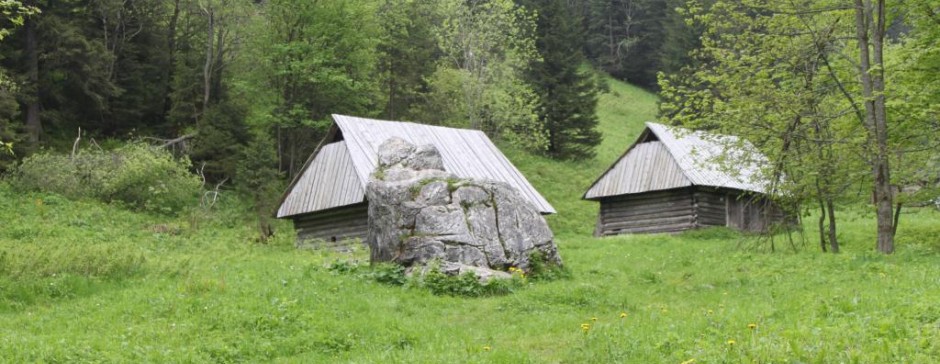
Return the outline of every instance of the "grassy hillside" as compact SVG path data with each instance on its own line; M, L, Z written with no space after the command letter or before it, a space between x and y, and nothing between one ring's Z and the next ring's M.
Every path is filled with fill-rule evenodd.
M579 197L600 172L632 142L655 108L653 96L618 82L602 100L602 128L606 138L595 161L564 164L510 150L510 156L561 213L550 219L571 278L547 282L531 282L510 295L482 298L434 296L424 289L376 283L368 267L356 264L368 255L361 250L348 254L293 249L289 225L281 224L274 242L264 246L253 242L252 224L243 217L237 201L222 199L219 209L194 221L191 216L175 219L130 212L98 203L70 201L51 194L19 194L0 182L0 332L0 362L247 362L468 363L621 362L644 363L789 362L936 363L940 358L940 212L914 209L903 217L896 255L884 256L872 252L874 227L870 212L854 211L843 214L844 255L818 254L812 245L793 253L787 242L777 239L778 254L760 253L747 249L756 239L720 229L673 235L627 236L599 239L590 236L597 208Z
M562 162L530 155L507 146L501 146L508 156L523 172L530 181L556 208L558 214L548 218L556 234L562 236L582 237L593 233L597 210L597 202L581 201L581 197L590 186L636 139L644 127L645 121L655 121L657 112L656 97L640 88L608 78L609 92L600 95L598 107L599 129L603 135L603 141L597 149L597 155L593 160L573 162Z

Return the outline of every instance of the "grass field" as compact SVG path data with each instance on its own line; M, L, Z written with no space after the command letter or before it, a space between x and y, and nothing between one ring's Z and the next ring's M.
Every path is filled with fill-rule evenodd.
M49 194L19 194L0 184L0 362L192 362L521 363L756 363L940 363L940 212L910 209L902 218L896 255L884 256L873 252L873 213L857 206L840 215L844 254L821 254L810 239L795 252L785 238L776 238L777 253L767 253L766 242L719 228L676 235L625 236L600 239L591 237L597 206L579 199L584 190L634 139L655 112L655 97L619 82L602 99L601 127L606 137L594 162L556 162L508 149L509 156L560 212L549 218L571 278L531 282L508 295L479 298L436 296L421 288L376 283L369 273L364 250L347 254L295 250L289 224L280 224L274 241L264 246L251 241L254 233L238 202L224 197L220 209L193 222L191 216L175 219L132 212L98 203L71 201Z

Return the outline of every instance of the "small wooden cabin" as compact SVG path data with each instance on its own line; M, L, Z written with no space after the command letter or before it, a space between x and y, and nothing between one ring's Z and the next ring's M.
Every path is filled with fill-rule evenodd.
M481 131L427 125L408 122L386 121L332 114L334 122L327 136L309 158L301 171L294 179L283 196L275 217L291 219L297 232L298 244L315 239L333 243L352 238L364 239L367 233L368 205L365 193L367 184L377 165L377 151L380 144L392 137L398 137L417 145L430 143L439 149L446 170L463 178L485 179L505 182L516 188L543 214L555 213L554 209Z
M761 178L759 166L766 162L766 158L752 146L733 137L688 130L648 122L637 141L584 193L583 199L599 201L600 209L594 235L603 236L630 233L647 233L676 232L705 226L726 226L742 230L756 232L763 231L773 224L789 221L785 213L766 196L767 182ZM722 168L721 159L734 161L735 169Z

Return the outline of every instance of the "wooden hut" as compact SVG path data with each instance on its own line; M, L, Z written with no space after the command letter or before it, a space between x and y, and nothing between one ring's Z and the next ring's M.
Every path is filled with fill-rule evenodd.
M496 147L482 131L459 129L405 122L386 121L339 115L332 115L334 122L326 137L308 159L302 170L294 179L283 196L275 217L293 219L299 243L314 239L335 242L351 238L363 238L367 235L368 207L365 192L369 178L377 166L377 152L379 145L389 138L398 137L417 145L430 143L439 149L446 170L463 178L485 179L505 182L516 188L543 214L556 213L551 206Z
M582 199L600 201L600 208L594 236L639 233L674 232L706 226L726 226L748 231L764 231L772 224L789 220L782 210L767 197L768 182L761 178L760 166L765 164L766 158L750 144L733 137L688 130L647 122L646 127L637 140L611 167L600 176L584 195ZM721 159L734 163L720 163ZM722 167L733 164L734 168Z

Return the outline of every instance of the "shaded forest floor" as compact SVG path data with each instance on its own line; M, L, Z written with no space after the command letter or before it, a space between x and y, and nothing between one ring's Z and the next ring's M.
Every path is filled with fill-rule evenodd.
M811 239L817 233L807 226L805 242L796 239L797 252L784 237L776 237L777 253L767 253L768 241L719 228L674 235L625 236L599 239L591 237L597 205L579 200L585 189L634 139L655 113L655 96L617 82L601 100L601 128L606 138L595 161L557 162L507 149L507 154L561 213L549 218L571 277L548 282L530 282L510 295L480 298L436 296L421 288L381 284L371 278L364 249L347 254L294 249L290 224L280 222L275 240L265 245L253 243L254 229L239 201L223 196L217 210L173 218L131 212L95 202L72 201L50 194L18 194L0 182L0 332L0 362L563 362L707 363L714 362L880 362L937 363L940 357L940 211L913 208L902 216L896 255L874 254L874 218L866 206L847 208L841 216L843 255L820 254Z

